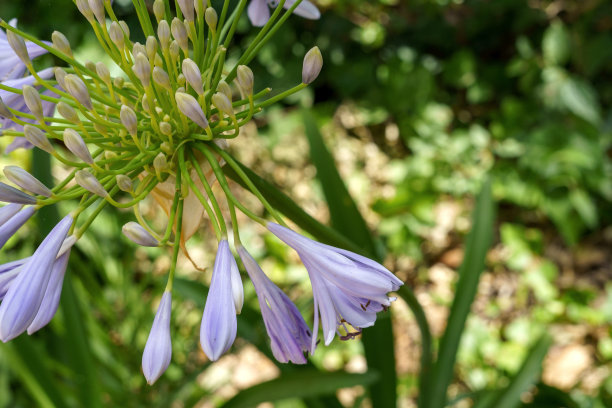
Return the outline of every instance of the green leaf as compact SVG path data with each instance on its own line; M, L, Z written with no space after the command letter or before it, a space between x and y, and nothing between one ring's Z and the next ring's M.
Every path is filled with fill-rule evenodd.
M564 65L569 59L571 50L570 37L562 21L557 20L552 23L545 32L542 41L542 45L544 60L551 65Z
M560 100L565 107L574 114L595 125L599 124L601 120L599 103L597 99L597 94L590 84L578 78L568 77L561 85L559 92Z
M277 379L259 384L242 391L229 401L222 405L223 408L249 408L263 402L271 402L291 398L302 398L334 394L337 389L360 385L367 386L378 380L378 374L373 372L361 374L356 374L341 372L323 373L317 370L301 370L294 372L288 373Z
M447 388L452 380L457 351L466 320L476 293L479 279L485 265L485 258L492 241L495 210L491 190L491 183L489 179L484 185L478 197L473 215L473 221L472 228L467 238L464 260L459 271L459 277L455 291L455 295L448 319L447 327L441 339L438 355L438 359L433 370L433 382L431 388L431 408L441 408L445 406L447 397Z
M330 211L332 226L338 231L352 240L362 250L356 251L362 254L381 261L381 256L377 253L372 235L337 170L332 156L325 145L314 118L309 111L303 110L303 117L310 148L310 157L317 170L317 178L320 182ZM380 381L371 385L370 394L373 406L388 407L395 407L396 401L397 375L395 369L395 360L391 319L389 314L379 314L375 326L364 330L362 338L366 359L370 370L375 370L380 373Z
M495 408L517 408L521 403L521 395L537 382L542 368L542 363L552 342L552 338L548 334L544 334L530 349L529 353L518 372L512 379L509 385L504 389L498 392L498 396L486 407Z

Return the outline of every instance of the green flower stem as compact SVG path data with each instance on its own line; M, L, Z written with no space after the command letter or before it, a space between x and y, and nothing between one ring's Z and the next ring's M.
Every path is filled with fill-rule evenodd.
M176 267L180 246L182 231L183 205L184 202L181 196L178 201L177 220L176 226L177 231L175 236L172 259L166 287L166 291L172 291L173 284ZM177 175L177 189L180 189L180 175Z
M176 177L175 192L170 212L168 215L168 223L164 234L162 239L160 240L160 244L166 244L170 238L172 232L172 228L175 223L176 213L178 206L179 201L181 197L181 172L179 171Z
M230 213L232 225L234 243L235 247L238 247L242 245L240 237L237 219L236 214L235 207L231 201L227 200L228 205Z
M240 2L233 12L228 21L232 21L231 27L228 32L226 37L228 25L226 24L221 31L220 38L225 38L224 45L227 49L233 37L239 21L242 14L247 3L247 0L240 0Z

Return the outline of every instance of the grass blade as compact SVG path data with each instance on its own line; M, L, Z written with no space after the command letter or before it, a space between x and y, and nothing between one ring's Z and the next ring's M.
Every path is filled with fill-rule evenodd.
M474 211L472 229L468 235L467 240L464 259L459 271L459 277L455 292L456 294L450 312L446 329L441 340L438 355L438 359L435 365L432 378L430 408L441 408L445 406L447 397L447 389L453 377L455 360L457 351L466 320L476 293L479 279L485 265L485 258L492 241L495 212L490 181L486 181L477 199L476 206Z

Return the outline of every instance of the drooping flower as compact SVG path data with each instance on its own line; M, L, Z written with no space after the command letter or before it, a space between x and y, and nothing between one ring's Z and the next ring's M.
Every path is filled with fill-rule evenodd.
M220 241L214 265L211 283L205 305L200 332L200 343L203 350L210 360L215 361L230 348L235 339L237 330L236 306L238 302L234 295L243 291L235 288L236 284L241 284L232 280L232 268L237 268L236 262L230 250L228 241L224 239Z
M142 360L142 369L148 384L152 385L166 370L171 360L172 352L172 347L170 333L171 305L172 303L171 292L165 291L160 302L151 330L144 349Z
M10 285L21 270L23 265L30 257L10 262L0 265L0 300L2 300L6 294Z
M328 345L333 339L338 327L343 327L346 331L345 338L353 337L356 333L351 333L346 323L359 330L373 325L376 319L376 313L387 308L394 299L386 293L397 290L403 283L383 266L367 258L349 251L316 242L278 224L268 223L268 229L296 251L307 269L312 284L315 310L313 333L317 333L320 318L325 344ZM316 344L316 336L312 338L312 351Z
M53 228L34 253L21 267L22 269L11 284L0 306L0 340L6 342L23 333L34 320L40 308L51 276L51 272L57 256L71 226L73 219L71 215L67 215Z
M238 246L237 251L255 287L262 315L266 329L271 340L271 346L273 354L278 361L285 363L290 361L297 364L305 364L307 361L304 353L310 350L312 337L311 332L297 308L284 292L268 278L244 247Z
M0 28L0 82L4 83L5 81L15 79L22 77L26 69L26 65L18 56L8 42L6 33ZM29 41L25 41L26 49L31 60L48 52L45 49ZM8 22L12 27L16 27L17 23L17 19L13 19Z
M35 207L28 207L18 212L0 225L0 247L1 249L4 245L29 218L33 215L35 211ZM7 208L12 211L15 207L9 207L14 206L22 207L18 204L10 204L2 208L4 209Z
M248 16L252 24L257 27L264 26L268 21L270 17L270 8L276 8L279 4L279 0L251 0L247 10ZM316 20L320 18L320 12L314 4L307 0L303 0L295 9L293 13L304 18ZM296 0L286 0L284 4L284 9L290 9L295 4Z

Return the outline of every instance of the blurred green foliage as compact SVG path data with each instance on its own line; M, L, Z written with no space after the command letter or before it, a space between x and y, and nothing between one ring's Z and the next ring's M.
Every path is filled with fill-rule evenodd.
M550 324L589 325L604 333L593 340L598 367L612 369L612 285L559 287L560 267L546 255L546 245L553 240L569 252L582 246L586 237L600 233L612 222L612 3L605 0L579 1L475 0L320 0L323 18L315 22L292 18L252 64L257 83L281 90L298 81L303 53L313 45L321 47L326 65L314 85L287 103L309 105L319 121L329 121L340 105L350 105L379 148L389 157L395 190L393 197L370 197L373 210L383 218L377 230L392 257L409 256L427 264L423 230L435 224L434 205L443 199L472 197L488 176L499 208L498 243L504 248L504 258L487 262L490 268L508 270L518 279L513 309L524 312L499 324L490 324L509 307L496 297L489 298L483 313L470 315L458 352L456 374L461 390L478 391L504 387L511 378L521 378L523 358L531 356L537 361L542 348L540 336ZM154 389L145 388L144 379L135 374L153 312L150 306L156 279L146 270L159 252L147 252L145 263L116 239L127 215L108 212L71 258L70 275L96 367L94 379L102 393L103 406L167 406L171 399L190 406L204 397L220 400L195 380L206 365L199 360L195 329L206 294L206 286L186 279L176 283L181 308L174 311L174 359L163 381ZM48 330L0 349L0 406L58 405L43 390L46 376L58 376L66 381L60 391L76 396L82 384L75 367L61 363L65 347L43 349L41 344L58 345L66 341L66 316L58 315ZM64 32L78 51L93 56L91 32L70 0L37 0L0 3L1 18L19 17L20 26L46 40L54 29ZM612 405L612 380L590 395L576 391L570 396L540 383L530 407L565 406L603 407ZM258 312L246 307L238 335L268 351ZM27 231L9 243L12 257L29 253L38 237ZM289 122L276 123L260 118L261 133L270 147L276 144L274 128L291 129ZM40 378L28 378L27 361L18 361L14 348L25 350L40 365ZM400 377L400 400L414 396L414 374ZM286 268L285 250L268 241L264 253ZM128 1L115 0L118 17L137 25ZM238 28L238 42L245 46L255 34L245 18ZM478 402L504 395L483 392L473 397ZM295 281L287 280L294 290L304 290ZM356 129L348 129L350 136L360 137ZM294 379L311 373L290 374Z

